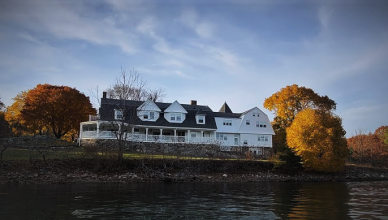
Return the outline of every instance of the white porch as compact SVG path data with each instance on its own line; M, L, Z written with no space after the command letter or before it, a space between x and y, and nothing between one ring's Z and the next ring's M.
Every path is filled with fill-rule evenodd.
M217 143L215 130L207 129L181 128L160 127L146 126L130 126L125 123L123 127L119 124L110 122L96 121L90 121L86 122L82 122L80 126L80 140L85 139L117 139L117 135L121 134L123 139L128 141L143 142L151 142L174 143L193 143L200 144L204 143L209 144L213 144Z

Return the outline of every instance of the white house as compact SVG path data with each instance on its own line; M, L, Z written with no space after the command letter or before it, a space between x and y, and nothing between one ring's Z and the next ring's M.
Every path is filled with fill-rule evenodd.
M119 130L124 131L126 140L131 141L145 142L188 143L211 143L220 144L223 150L232 150L236 148L246 147L250 150L255 153L261 154L263 149L272 147L272 136L274 132L267 115L256 107L241 113L233 113L227 104L225 103L218 112L214 112L207 106L197 105L196 101L192 100L190 104L181 104L177 101L170 103L155 102L148 100L144 102L140 101L120 100L107 98L104 91L99 112L99 116L90 117L89 121L80 123L80 132L79 143L81 144L86 141L101 139L116 139L115 131Z

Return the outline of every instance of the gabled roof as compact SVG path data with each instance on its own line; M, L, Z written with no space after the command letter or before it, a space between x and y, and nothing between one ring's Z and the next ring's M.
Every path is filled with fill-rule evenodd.
M180 106L187 112L186 119L181 123L171 123L166 120L163 114L173 103L169 103L155 102L155 105L161 110L161 114L156 121L143 121L136 116L136 114L132 114L144 103L141 101L137 101L110 99L101 99L100 116L100 120L105 121L110 121L114 120L114 109L125 104L126 112L124 117L127 123L138 125L147 126L159 126L177 128L194 128L213 129L217 129L216 123L214 118L213 111L207 106L197 105L181 104ZM195 115L199 111L205 114L205 124L197 124Z
M234 113L232 111L226 102L225 100L225 102L220 109L219 112L228 113Z
M147 100L137 108L137 110L142 111L156 111L161 112L161 109L151 100L149 99Z
M186 109L181 106L183 105L180 105L178 101L174 101L168 108L163 111L166 113L171 113L169 112L176 113L187 113L185 114L189 113L185 110Z

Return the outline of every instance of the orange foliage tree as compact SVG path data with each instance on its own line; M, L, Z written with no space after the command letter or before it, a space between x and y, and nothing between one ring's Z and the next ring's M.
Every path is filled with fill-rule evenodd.
M349 149L351 153L351 158L353 162L361 163L365 163L378 166L387 164L386 160L388 156L388 146L385 142L385 134L388 130L388 126L382 126L375 130L375 134L371 133L368 133L358 130L354 136L347 139Z
M80 122L88 120L88 116L91 114L96 114L95 110L92 106L88 97L81 93L76 89L65 86L58 86L46 84L39 84L33 89L29 91L25 99L25 102L21 111L21 118L30 126L37 126L40 130L44 127L50 128L55 137L58 139L72 131L79 132L79 126Z
M320 96L311 89L310 88L300 87L295 84L294 85L288 86L275 93L268 98L265 99L264 103L264 107L269 110L274 112L275 116L272 125L276 135L273 138L273 145L280 160L286 161L289 166L299 166L299 160L287 145L286 136L286 128L290 126L297 114L301 111L309 108L314 109L319 109L329 111L336 110L336 102L325 96Z
M321 110L317 110L309 108L298 113L290 127L287 130L287 144L296 154L302 158L303 166L308 170L312 170L328 172L334 172L342 170L345 163L345 160L348 155L347 142L345 136L346 133L342 126L342 119L329 112Z
M24 105L25 99L28 93L28 91L22 91L22 92L17 95L17 96L13 98L14 102L12 105L7 107L5 114L5 118L8 122L9 123L11 128L14 135L20 135L35 134L37 131L36 132L36 127L31 126L27 127L25 122L21 117L21 111ZM38 132L42 133L42 129L41 131L38 131Z

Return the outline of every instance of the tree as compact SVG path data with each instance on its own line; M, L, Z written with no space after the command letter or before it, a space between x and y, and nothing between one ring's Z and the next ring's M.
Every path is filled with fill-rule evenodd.
M336 103L332 100L326 96L320 96L311 89L310 88L300 87L295 84L291 86L287 86L274 94L268 98L265 99L264 106L267 110L273 111L276 116L282 124L282 127L289 127L297 114L301 111L309 108L314 109L318 109L322 110L331 111L336 109Z
M11 106L8 106L5 113L5 118L8 122L12 129L13 134L18 136L19 135L25 135L38 133L42 134L43 131L38 129L39 126L31 126L27 127L25 122L21 117L21 111L24 105L25 101L25 99L29 91L22 91L22 92L17 95L17 96L13 98L14 102Z
M59 139L64 135L72 131L79 132L79 126L80 122L88 120L88 115L97 113L86 96L74 88L72 88L65 86L58 86L46 84L40 84L28 92L25 98L25 102L21 111L21 119L24 120L27 126L38 127L40 131L45 127L50 128L55 137Z
M388 126L381 126L375 130L374 134L378 136L379 140L380 139L382 143L384 143L388 145Z
M298 113L290 127L287 130L287 144L295 153L297 155L301 157L303 162L303 166L308 170L312 170L328 172L334 172L342 170L345 163L345 159L348 155L347 142L345 136L346 133L342 126L342 119L329 112L322 110L317 110L309 108Z
M300 87L296 84L283 88L264 100L264 107L269 110L274 112L275 116L272 125L275 132L274 141L274 147L278 158L283 161L286 161L288 167L298 167L300 160L287 145L286 138L286 130L292 123L294 119L299 112L309 108L314 109L318 109L326 111L332 111L336 109L336 103L326 96L320 96L311 89L310 88Z
M118 160L122 162L124 146L128 143L127 140L129 134L127 129L132 127L137 116L137 110L126 105L128 100L137 101L144 101L150 99L155 102L156 101L160 101L164 96L164 90L160 88L153 90L147 88L147 81L143 79L139 73L133 69L131 71L127 72L121 68L120 76L116 78L115 82L108 90L108 96L115 99L119 100L115 107L116 109L121 110L123 117L119 120L115 120L111 122L113 127L118 126L118 128L113 131L116 137L118 150Z
M365 132L360 129L356 131L356 135L353 136L347 139L349 149L351 153L350 158L355 162L363 164L366 163L372 165L381 165L386 163L386 158L388 155L388 148L384 141L384 136L385 138L384 132L388 126L381 126L376 130L374 134Z

